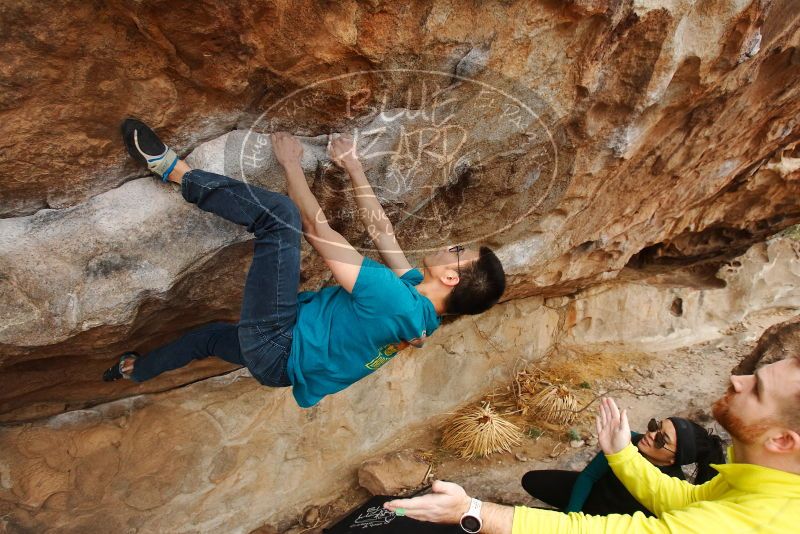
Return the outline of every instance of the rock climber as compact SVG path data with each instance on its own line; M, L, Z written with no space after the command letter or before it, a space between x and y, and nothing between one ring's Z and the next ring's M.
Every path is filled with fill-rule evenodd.
M285 172L288 196L227 177L190 167L143 122L129 118L122 123L123 142L131 156L163 180L179 184L184 199L235 224L245 226L254 236L253 260L246 278L239 323L213 322L190 331L178 339L142 355L132 351L124 352L102 377L106 382L124 378L140 382L212 355L247 368L262 385L291 388L300 407L314 406L325 396L340 391L383 366L408 344L418 346L439 327L443 315L479 314L498 302L505 288L505 275L500 261L488 246L475 249L456 244L422 258L423 270L413 269L396 239L392 225L367 180L352 140L341 135L332 139L328 146L329 157L349 174L362 221L385 264L362 256L342 235L332 229L308 185L300 164L303 149L298 139L287 133L274 133L270 136L274 154ZM339 285L299 293L301 233L323 259Z

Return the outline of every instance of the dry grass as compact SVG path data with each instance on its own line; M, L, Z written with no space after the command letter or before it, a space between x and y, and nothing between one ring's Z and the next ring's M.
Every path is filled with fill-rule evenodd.
M577 416L578 405L574 396L566 386L555 384L549 384L531 397L527 402L525 406L538 413L536 415L546 422L558 425L568 425L572 423Z
M606 380L618 377L620 364L633 365L648 357L646 354L629 351L603 351L581 353L565 352L551 355L546 370L520 360L525 365L522 369L515 368L513 381L505 391L494 394L496 406L503 406L519 415L519 419L511 418L525 429L549 430L562 436L573 427L592 427L596 410L595 402L603 395L626 389L601 387L597 390L593 389Z
M526 417L559 426L569 425L575 420L578 410L578 402L568 386L554 377L548 375L540 369L533 366L518 371L514 379L514 400L521 414Z
M521 443L522 435L520 428L496 412L488 401L478 405L470 406L458 412L447 422L443 431L442 446L454 452L460 457L466 459L491 455L492 453L504 451L510 452L513 447Z
M634 352L609 351L605 350L578 354L567 352L552 355L546 370L520 359L512 371L513 379L509 385L486 396L481 406L474 405L460 411L446 423L443 433L442 447L455 452L457 456L467 459L486 456L494 452L507 451L521 443L521 437L526 434L537 440L544 432L561 441L577 428L593 428L596 401L611 389L593 390L598 383L617 375L620 362L631 365L647 355Z
M591 384L584 378L589 370L576 364L575 360L568 358L557 362L546 370L529 363L522 368L515 371L513 380L508 387L489 396L495 406L505 412L508 418L529 434L533 433L540 435L542 431L548 431L561 439L572 427L590 424L593 420L594 413L593 406L598 397L597 392L591 389ZM601 358L595 362L607 374L610 363Z

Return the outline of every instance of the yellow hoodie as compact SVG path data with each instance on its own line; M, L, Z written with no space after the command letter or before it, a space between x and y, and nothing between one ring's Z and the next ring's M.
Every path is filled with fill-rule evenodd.
M512 534L623 533L659 533L681 534L686 533L723 534L766 533L787 534L800 531L800 475L751 464L732 463L712 466L720 473L707 483L697 486L662 473L639 453L632 444L618 453L606 456L613 471L635 498L658 517L647 517L639 512L629 515L592 516L574 512L567 514L554 511L515 507Z

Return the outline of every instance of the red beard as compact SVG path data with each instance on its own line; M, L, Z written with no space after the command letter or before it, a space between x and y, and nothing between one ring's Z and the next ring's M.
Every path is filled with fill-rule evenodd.
M747 424L741 419L732 413L730 403L732 396L736 394L732 386L729 387L726 394L715 402L712 407L712 412L714 417L721 426L736 440L748 445L754 444L763 433L769 428L769 424L764 423L752 424Z

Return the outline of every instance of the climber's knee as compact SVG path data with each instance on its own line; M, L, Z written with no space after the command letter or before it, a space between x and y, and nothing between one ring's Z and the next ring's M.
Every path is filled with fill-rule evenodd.
M265 202L263 214L255 221L254 225L253 232L257 238L264 238L275 232L280 232L294 235L299 244L299 236L302 230L300 211L291 199L284 195L273 194L271 201L268 205Z
M275 202L274 206L272 209L273 216L278 219L279 222L296 230L300 230L300 224L301 218L299 210L293 201L287 196L281 194L279 200Z

